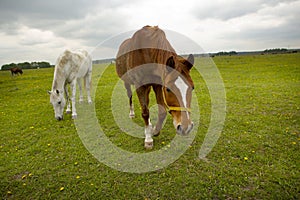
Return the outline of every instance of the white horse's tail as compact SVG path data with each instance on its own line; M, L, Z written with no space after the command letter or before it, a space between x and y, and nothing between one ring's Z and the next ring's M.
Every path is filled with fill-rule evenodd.
M90 77L89 85L90 91L92 88L92 80ZM86 79L85 77L84 79L84 86L85 90L87 90ZM90 75L91 77L91 74Z
M84 86L87 91L87 86L88 86L90 91L91 91L92 87L92 61L91 57L87 54L88 55L87 57L88 61L89 69L84 79ZM88 81L88 83L89 85L87 85L86 81Z

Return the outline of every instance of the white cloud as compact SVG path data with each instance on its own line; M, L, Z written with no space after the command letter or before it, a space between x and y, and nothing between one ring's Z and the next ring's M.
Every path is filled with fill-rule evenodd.
M201 34L202 38L196 41L203 44L204 49L209 51L232 50L263 50L267 48L278 48L282 47L289 48L299 48L300 46L299 38L300 32L300 25L298 21L300 15L298 11L300 8L300 1L264 1L260 0L260 7L253 12L245 12L240 16L230 18L223 16L223 18L217 18L215 13L212 14L203 19L198 18L199 20L192 34L192 38L197 38L197 35ZM231 7L226 7L224 1L221 7L230 11ZM244 10L242 6L240 10ZM235 1L228 1L232 3Z
M24 26L19 30L20 38L20 44L25 45L34 45L48 43L53 42L55 39L53 32L49 31L44 31L37 29L32 29Z
M281 4L287 4L292 2L296 2L298 0L242 0L244 1L238 0L217 0L215 1L207 1L206 3L202 4L201 3L194 7L192 11L200 20L207 19L212 19L212 18L224 21L245 16L250 14L254 14L265 8L271 8Z
M195 41L207 51L240 50L253 50L269 48L271 46L300 48L300 43L299 39L300 31L299 17L300 1L292 0L216 0L212 1L192 0L181 1L169 0L131 0L127 1L117 0L108 1L102 0L93 0L89 1L79 0L46 1L32 0L18 2L9 0L0 0L0 66L8 62L46 60L54 63L58 55L65 49L83 48L90 50L109 37L128 31L139 29L145 25L158 25L163 29L169 29L185 35ZM102 56L113 57L116 47L123 41L117 39L110 47L102 52ZM188 43L186 48L178 47L177 51L187 53ZM169 35L174 46L178 46L176 39Z

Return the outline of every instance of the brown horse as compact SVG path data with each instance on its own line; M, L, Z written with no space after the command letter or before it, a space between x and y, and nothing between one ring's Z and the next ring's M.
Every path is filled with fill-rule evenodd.
M153 147L153 142L152 135L156 136L159 135L167 111L172 115L174 126L178 134L183 135L189 134L193 127L193 123L190 117L190 111L192 92L194 85L189 73L194 63L194 58L192 54L186 59L178 56L166 38L165 33L156 26L145 26L134 34L131 38L124 41L121 45L118 52L116 62L116 69L118 76L123 80L129 98L130 110L130 117L134 117L134 113L132 103L132 96L131 85L135 86L142 111L142 116L145 123L145 148L150 149ZM158 107L158 120L156 125L153 129L149 117L149 95L151 88L154 90Z
M23 72L22 69L17 67L12 68L10 69L12 77L15 73L15 75L21 74L22 76Z

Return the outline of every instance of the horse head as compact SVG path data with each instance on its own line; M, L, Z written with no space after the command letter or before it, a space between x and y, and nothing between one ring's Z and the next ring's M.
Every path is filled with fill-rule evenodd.
M66 103L63 92L64 91L55 89L57 90L52 89L54 90L48 92L50 95L50 102L53 106L55 114L55 118L58 120L62 120L63 118L63 111Z
M191 105L192 93L194 86L192 79L190 75L190 71L194 63L194 59L193 55L188 55L190 56L186 59L178 56L174 57L173 56L169 57L166 64L167 68L166 73L164 79L164 85L162 93L165 102L165 106L169 112L172 116L173 120L173 124L178 134L185 135L189 134L193 127L193 123L191 120L190 109Z

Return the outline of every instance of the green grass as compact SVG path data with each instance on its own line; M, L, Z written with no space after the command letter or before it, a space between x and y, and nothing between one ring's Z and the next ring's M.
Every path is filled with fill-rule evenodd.
M215 57L214 60L219 69L225 84L227 100L227 113L223 133L205 161L198 158L199 150L203 142L209 123L211 113L209 92L201 76L196 70L191 71L195 85L195 92L198 97L201 119L197 135L190 148L178 160L167 167L154 172L140 174L120 172L101 163L86 150L77 133L73 120L67 115L63 121L56 121L47 91L51 88L53 73L53 69L25 70L23 76L11 77L8 71L0 71L0 163L0 194L2 199L196 199L300 199L299 149L300 135L299 127L300 121L300 54L284 54L280 55L264 55ZM144 153L143 139L129 136L121 131L115 123L111 111L111 96L115 83L119 80L112 65L104 71L99 83L94 82L95 102L97 117L108 138L117 146L128 151ZM165 126L160 136L154 139L154 151L166 147L175 135L170 116L168 116ZM134 122L143 126L136 96L134 99L136 115ZM94 80L99 77L103 66L94 66ZM204 67L205 59L197 59L195 64ZM128 111L123 115L128 118ZM154 104L153 94L151 104Z

